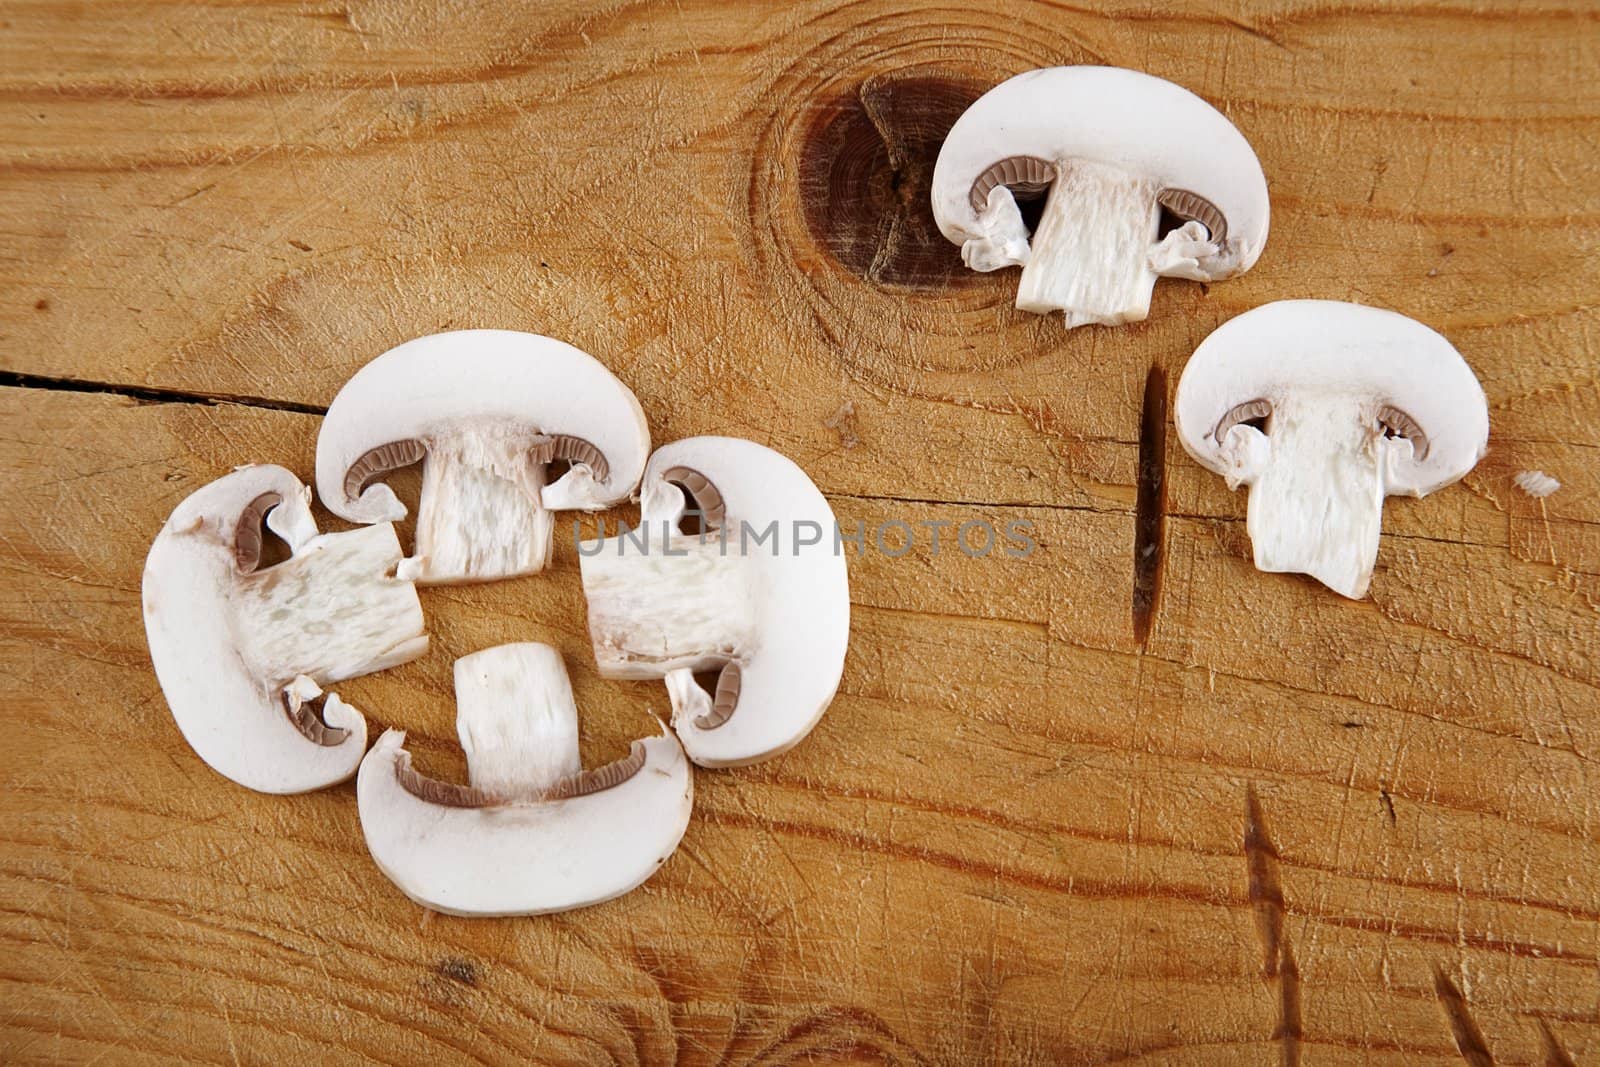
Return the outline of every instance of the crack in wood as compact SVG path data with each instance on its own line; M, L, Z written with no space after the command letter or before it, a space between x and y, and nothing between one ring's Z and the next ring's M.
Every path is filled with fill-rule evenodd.
M1286 908L1279 872L1278 853L1267 831L1260 802L1254 787L1250 784L1246 791L1246 813L1243 846L1248 870L1248 897L1255 913L1257 929L1263 945L1263 978L1277 982L1279 998L1279 1018L1271 1038L1280 1043L1281 1063L1286 1067L1296 1067L1300 1061L1300 1047L1303 1035L1300 978L1285 926Z
M1472 1016L1463 994L1442 968L1436 967L1434 973L1435 992L1448 1020L1455 1042L1463 1060L1473 1067L1493 1067L1494 1061L1484 1036Z
M1546 1019L1538 1016L1537 1021L1540 1032L1545 1067L1576 1067L1576 1063L1561 1044Z
M1151 366L1146 378L1142 409L1138 460L1134 542L1134 573L1132 595L1132 624L1136 642L1142 647L1147 643L1159 597L1164 557L1165 465L1167 410L1166 374L1160 366Z
M327 407L265 397L184 390L161 387L151 387L5 371L0 371L0 387L121 396L149 403L195 404L205 406L232 405L305 414L326 415Z

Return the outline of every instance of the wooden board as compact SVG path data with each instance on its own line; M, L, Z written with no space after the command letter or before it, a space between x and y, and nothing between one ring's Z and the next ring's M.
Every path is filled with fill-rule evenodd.
M1587 3L1158 5L624 4L248 3L227 7L0 5L0 358L4 365L0 736L0 1061L57 1062L931 1063L1583 1063L1600 1056L1600 360L1599 14ZM548 331L599 355L638 393L658 441L707 431L751 436L794 456L828 494L842 523L1029 521L1039 549L1024 561L932 550L852 556L853 641L840 696L813 736L780 761L697 777L696 814L680 852L638 893L567 916L482 922L428 915L397 894L364 852L350 787L295 799L250 795L212 774L181 742L150 671L139 615L138 575L151 537L182 496L239 462L272 461L309 474L320 410L355 367L401 339L468 324ZM1160 593L1142 646L1132 622L1141 420L1152 366L1173 386L1189 351L1217 324L1258 302L1305 295L1391 306L1443 330L1477 370L1492 403L1491 454L1464 483L1422 501L1390 501L1371 599L1347 603L1301 578L1254 572L1238 496L1165 441L1164 541ZM1136 67L1179 81L1223 108L1257 148L1273 189L1274 233L1254 273L1216 287L1164 281L1144 325L1073 331L1010 308L1016 274L971 276L931 226L926 185L944 128L982 88L1029 66L1086 61ZM454 657L506 640L549 640L566 654L584 716L585 761L613 759L666 702L660 686L604 682L593 673L572 543L546 576L424 593L434 648L415 664L339 687L377 725L404 725L428 770L459 775L449 675ZM1542 504L1511 486L1530 467L1565 484Z

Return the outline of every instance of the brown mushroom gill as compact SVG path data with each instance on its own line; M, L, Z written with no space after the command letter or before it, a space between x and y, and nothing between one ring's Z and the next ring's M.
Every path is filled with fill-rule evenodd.
M383 474L421 461L427 454L427 446L419 439L402 439L378 446L365 453L352 464L345 474L344 489L347 499L355 500L370 481ZM588 466L597 480L604 481L609 477L609 464L601 450L587 440L571 435L549 435L536 439L530 454L533 461L541 464L562 461Z
M1184 221L1196 221L1206 228L1210 242L1220 246L1226 240L1228 226L1225 216L1212 202L1197 194L1183 189L1167 188L1158 193L1157 200L1161 206Z
M1026 198L1043 193L1055 179L1057 172L1055 165L1041 158L1029 156L1012 156L996 162L981 173L971 186L968 199L974 211L981 214L986 208L990 194L996 186L1003 185L1011 189L1015 197Z
M415 439L402 439L378 446L370 450L357 459L346 472L343 489L347 500L355 501L371 479L386 473L421 461L428 450L422 441Z
M350 735L348 730L328 726L321 718L313 701L301 702L297 708L286 692L283 697L286 713L291 721L303 736L317 745L325 747L337 747Z
M1224 444L1228 433L1234 426L1269 419L1272 413L1272 403L1262 397L1236 405L1223 415L1213 431L1213 438L1218 445Z
M701 520L703 527L708 530L720 529L726 520L725 503L721 493L712 482L699 472L686 466L675 466L663 472L661 476L663 480L680 486L690 496L690 502Z
M1406 412L1392 405L1386 404L1379 408L1376 417L1380 431L1384 436L1405 438L1412 443L1414 458L1419 461L1425 459L1429 450L1429 440L1419 423Z
M1378 409L1375 419L1379 433L1385 437L1404 438L1412 443L1414 458L1419 461L1426 458L1429 448L1429 440L1419 423L1405 411L1391 404L1385 404ZM1236 425L1252 423L1270 418L1273 410L1271 402L1262 397L1233 406L1218 422L1213 433L1213 438L1218 445L1224 444L1229 431Z
M263 544L262 533L262 524L267 512L282 502L282 496L276 492L268 492L259 495L246 506L236 524L234 540L234 556L238 571L247 574L255 571L260 561Z
M609 464L600 449L585 439L570 435L549 435L535 442L531 455L534 462L546 464L561 461L589 467L597 481L606 481L609 475Z
M526 797L507 797L469 786L441 781L423 774L413 768L411 754L403 749L398 753L394 766L396 779L401 787L425 802L456 808L486 808L531 801L547 801L571 799L596 793L621 785L639 772L646 763L647 753L643 743L635 740L631 746L629 755L596 768L564 777L548 788Z
M1057 166L1047 160L1030 156L1012 156L993 164L979 175L970 188L969 201L974 211L980 213L986 209L989 195L996 186L1003 185L1011 189L1015 198L1021 200L1035 197L1045 192L1058 174ZM1157 193L1157 202L1164 208L1184 221L1196 221L1206 228L1210 240L1219 245L1227 238L1227 219L1213 202L1191 191L1178 188L1166 188Z
M742 669L737 661L729 661L720 670L711 709L708 713L694 718L694 725L701 730L711 730L721 726L731 719L738 704L742 682Z

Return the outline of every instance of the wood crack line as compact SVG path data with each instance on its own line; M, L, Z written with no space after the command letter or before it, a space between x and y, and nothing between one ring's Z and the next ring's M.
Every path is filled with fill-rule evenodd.
M1263 945L1263 978L1276 982L1279 1002L1278 1022L1271 1037L1280 1043L1281 1063L1286 1067L1297 1067L1300 1061L1300 1046L1303 1035L1300 978L1286 927L1286 906L1280 877L1277 851L1267 832L1261 805L1254 786L1249 785L1246 792L1246 810L1243 846L1247 867L1248 897L1255 913L1257 929Z
M226 394L158 387L152 387L5 371L0 371L0 387L119 396L154 403L174 403L213 406L226 404L314 415L326 415L327 408L322 406L258 396Z
M1457 986L1441 968L1436 967L1434 973L1436 994L1445 1013L1458 1049L1464 1061L1472 1067L1493 1067L1494 1061L1483 1034L1473 1018L1463 995Z
M1159 601L1164 555L1164 533L1166 498L1165 460L1167 413L1167 394L1166 375L1160 366L1152 366L1147 374L1143 399L1136 482L1133 576L1131 608L1134 639L1141 647L1146 646Z

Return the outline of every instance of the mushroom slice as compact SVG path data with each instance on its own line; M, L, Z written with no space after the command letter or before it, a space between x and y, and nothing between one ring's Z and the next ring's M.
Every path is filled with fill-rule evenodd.
M1068 328L1091 323L1111 325L1144 320L1158 275L1214 282L1246 272L1260 255L1269 231L1269 206L1265 177L1250 145L1226 117L1190 91L1148 74L1116 68L1083 66L1039 69L1006 80L976 101L950 129L935 166L932 194L934 216L946 238L962 247L963 261L982 272L1023 265L1016 306L1037 313L1063 311ZM1047 191L1038 228L1030 235L1016 203ZM1163 208L1182 223L1164 236L1159 233Z
M1361 598L1368 588L1378 549L1383 501L1387 495L1421 496L1463 478L1487 450L1488 412L1485 395L1470 367L1446 339L1422 324L1393 312L1336 301L1297 300L1266 304L1226 322L1203 341L1185 367L1176 393L1175 420L1184 448L1203 465L1227 478L1230 488L1249 485L1248 522L1256 566L1263 571L1305 572L1346 597Z
M413 769L403 731L386 730L361 765L357 789L360 820L367 845L377 865L411 900L440 912L469 916L541 914L578 908L617 897L647 880L674 852L687 826L692 806L692 776L679 744L669 733L634 742L629 756L590 772L580 770L577 711L560 652L544 644L522 643L494 647L459 659L455 665L459 737L467 756L470 786L432 780Z
M644 415L633 393L596 359L563 342L532 334L501 330L464 330L422 337L387 351L358 371L335 397L322 426L317 445L317 486L327 507L342 518L367 523L402 519L407 509L381 479L389 470L423 461L423 478L413 557L405 561L400 574L424 584L486 581L540 571L549 561L554 510L599 510L623 500L634 490L650 447ZM561 460L571 466L557 481L546 485L546 466Z
M785 456L750 441L723 437L701 437L677 441L654 452L644 473L640 528L579 545L590 632L600 672L606 678L665 679L674 710L672 724L691 761L706 767L739 766L774 756L797 744L813 728L837 692L849 635L849 600L846 564L831 507L803 471ZM701 516L700 532L684 533L679 524L691 513ZM695 679L696 672L715 673L710 692Z
M421 609L413 583L389 576L402 557L398 539L390 523L347 532L319 534L309 509L310 491L281 466L244 466L196 491L179 504L156 537L147 558L142 585L143 612L151 656L160 685L185 740L210 767L239 784L267 793L299 793L341 782L355 773L366 747L366 724L357 710L328 693L320 719L310 705L325 685L413 660L428 649ZM262 521L291 547L291 558L266 568L259 568Z

